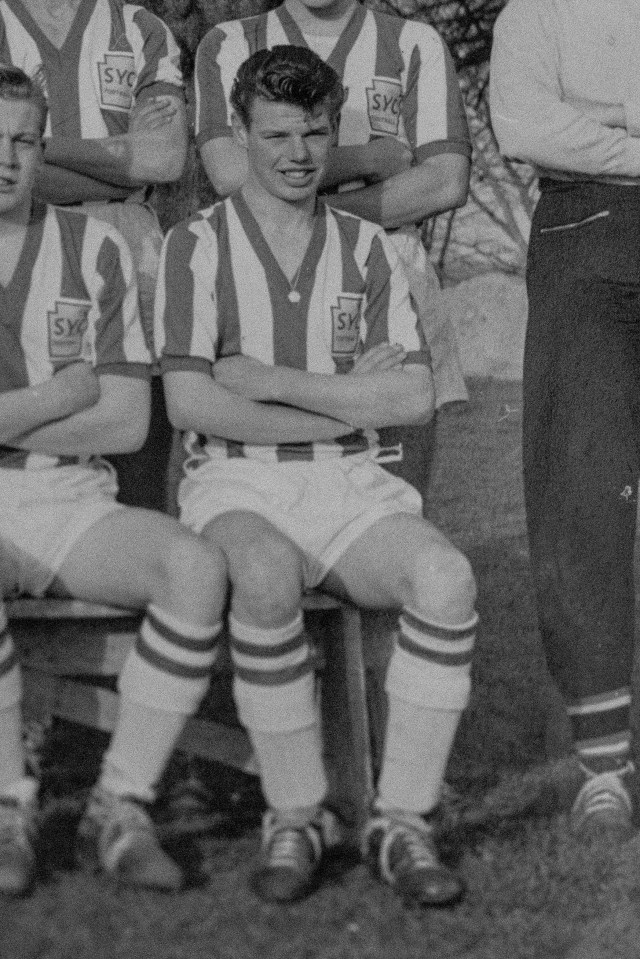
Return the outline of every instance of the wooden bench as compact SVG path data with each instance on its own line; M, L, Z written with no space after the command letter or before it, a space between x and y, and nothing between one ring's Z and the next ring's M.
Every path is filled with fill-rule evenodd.
M103 680L118 674L135 639L142 614L124 609L72 600L48 599L20 599L7 602L7 611L24 670L24 718L46 723L57 717L108 732L115 727L118 695ZM362 648L361 618L358 608L318 592L304 596L303 608L309 628L315 637L314 618L321 624L322 665L320 673L322 715L326 762L331 798L355 828L362 822L372 794L372 758ZM178 745L179 750L230 766L247 773L256 774L255 762L247 736L239 725L196 717L189 719Z

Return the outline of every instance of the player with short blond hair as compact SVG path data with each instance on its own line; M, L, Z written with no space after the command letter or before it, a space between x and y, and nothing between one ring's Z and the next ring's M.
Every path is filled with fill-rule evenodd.
M116 502L117 476L100 455L139 448L148 431L150 359L139 318L137 291L130 253L118 231L83 214L33 203L33 189L42 160L43 99L36 85L19 69L0 66L0 299L3 319L0 334L0 595L57 595L145 610L138 640L119 677L120 705L119 719L79 830L84 848L107 874L125 883L170 890L182 886L183 872L160 847L148 811L156 786L188 715L196 708L207 687L226 595L226 564L220 551L191 535L174 520L148 510L123 507ZM31 886L35 873L34 846L37 782L26 774L21 735L21 674L4 609L0 612L0 894L21 894Z

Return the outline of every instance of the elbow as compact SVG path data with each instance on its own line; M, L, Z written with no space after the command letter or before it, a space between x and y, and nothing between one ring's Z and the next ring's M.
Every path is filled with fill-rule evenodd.
M193 428L193 408L189 409L186 405L182 404L174 398L166 390L166 407L168 420L173 428L179 431L183 432Z
M153 172L153 176L150 181L158 184L163 183L171 183L179 180L183 173L187 157L187 149L186 142L183 144L175 144L168 150L158 156L158 163Z
M112 434L112 448L109 452L118 453L133 453L141 449L147 438L149 426L149 416L138 415L140 416L130 416L124 423L121 419L116 423L111 424Z
M235 175L222 171L213 171L207 170L209 179L217 197L224 199L237 191L243 184L244 180Z
M421 373L419 384L415 384L408 390L404 391L397 413L396 423L400 425L415 426L424 425L432 419L435 412L436 399L433 375L428 367L423 367Z
M451 184L448 191L448 195L444 198L445 210L453 210L463 207L467 201L469 193L469 176L464 177L458 181Z

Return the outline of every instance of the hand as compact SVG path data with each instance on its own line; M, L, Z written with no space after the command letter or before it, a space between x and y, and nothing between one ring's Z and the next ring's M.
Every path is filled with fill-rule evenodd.
M368 182L373 183L383 181L390 177L405 171L411 167L413 158L411 149L404 143L393 137L385 136L374 139L363 148L367 157L369 168L366 178Z
M100 399L100 386L98 377L90 364L85 362L75 362L60 369L49 382L48 387L52 394L52 398L60 418L66 417L92 407Z
M177 107L172 97L159 96L146 99L139 105L135 105L130 116L129 131L134 133L149 132L159 129L169 124L177 112Z
M364 375L401 369L406 358L406 352L400 344L381 343L356 358L350 375Z

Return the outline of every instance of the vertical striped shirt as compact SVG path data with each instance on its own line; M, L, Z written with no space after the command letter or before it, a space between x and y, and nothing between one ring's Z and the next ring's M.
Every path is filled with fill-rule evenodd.
M393 246L380 227L349 214L319 206L312 236L300 269L297 289L301 300L293 305L288 298L291 288L240 192L174 227L164 242L156 300L155 334L162 370L195 370L209 375L216 359L241 353L267 363L321 374L348 373L357 354L383 342L401 342L408 354L407 362L429 363L429 353L410 300L408 284ZM228 442L214 437L187 439L195 455L204 447L208 456L244 456L265 459L302 459L349 454L377 448L377 435L374 430L352 434L331 442L273 447Z
M426 24L372 11L358 4L349 22L326 59L339 75L348 93L342 110L339 134L339 145L362 145L379 136L393 136L405 142L411 147L418 162L429 156L450 152L471 155L471 145L463 102L451 58L443 42L435 30ZM220 24L205 35L198 49L196 63L196 134L199 147L211 139L231 135L229 96L233 80L241 63L255 51L279 44L310 46L315 39L304 35L285 7L281 6L266 14Z
M145 377L149 375L151 358L145 344L138 313L137 290L131 258L123 239L111 226L77 212L48 206L30 223L16 269L8 285L0 287L0 392L34 386L51 378L59 368L73 362L83 361L92 364L97 372ZM27 452L1 448L0 465L13 467L28 465Z
M87 139L101 138L127 133L130 115L136 100L148 94L174 93L182 88L179 49L167 26L143 7L114 0L82 0L62 49L52 44L19 0L0 0L0 61L16 65L40 84L46 96L49 107L46 135ZM142 190L131 199L143 199Z

